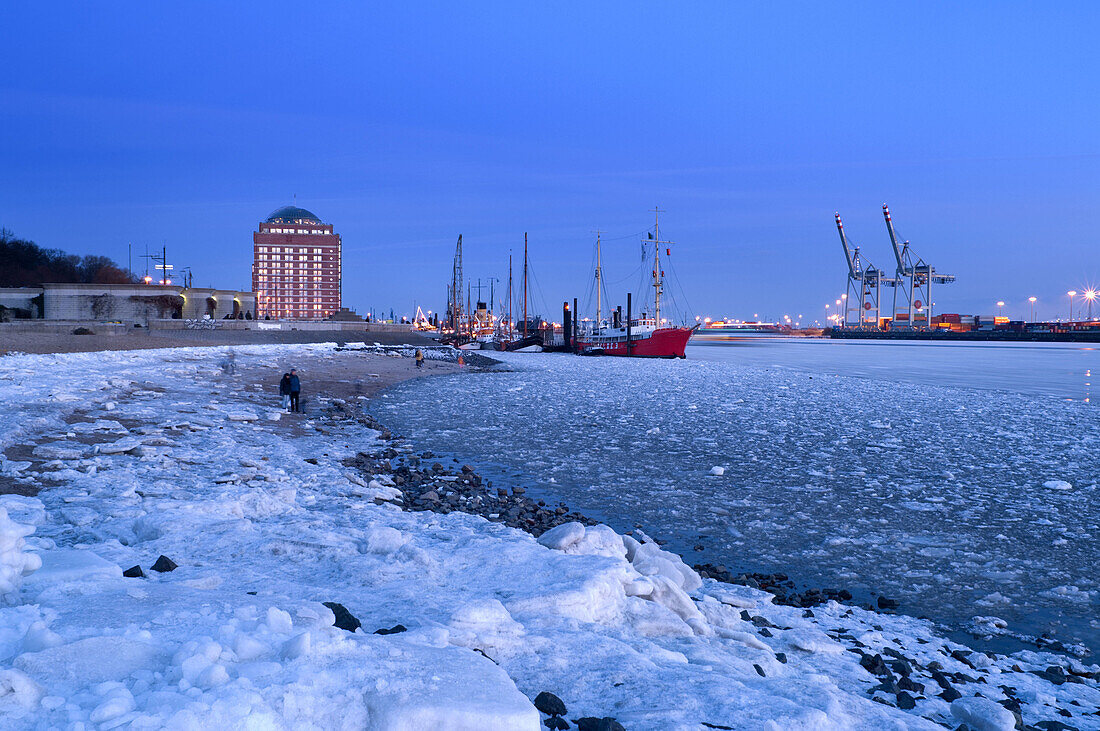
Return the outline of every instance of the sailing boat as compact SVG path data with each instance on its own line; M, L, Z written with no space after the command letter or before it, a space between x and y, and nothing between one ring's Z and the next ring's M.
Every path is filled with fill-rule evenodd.
M597 307L596 319L592 322L580 323L576 337L576 346L579 353L637 357L666 358L686 358L685 350L688 341L696 328L669 326L661 320L661 298L663 291L663 274L659 254L661 245L669 246L673 242L660 240L658 212L655 208L654 255L652 277L654 311L652 318L644 311L640 318L632 318L628 301L628 311L625 322L617 309L609 322L602 317L602 265L599 236L597 236L597 258L596 277Z
M526 352L541 352L543 340L541 331L542 323L541 317L528 317L528 251L527 234L525 231L524 240L523 288L523 319L515 326L519 338L508 343L504 348L509 351Z

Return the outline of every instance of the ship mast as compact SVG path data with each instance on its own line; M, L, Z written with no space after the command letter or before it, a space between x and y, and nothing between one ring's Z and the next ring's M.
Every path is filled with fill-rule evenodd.
M513 296L513 279L512 254L510 249L509 256L509 270L508 291L507 295L508 303L508 331L506 334L509 339L511 339L513 330L514 330L512 318Z
M655 319L656 327L660 328L661 322L661 297L663 290L662 272L660 266L659 250L661 245L670 245L674 242L660 240L659 233L659 213L663 211L656 207L654 208L655 218L654 243L655 249L654 258L653 281L655 304Z
M450 291L451 298L450 311L452 331L457 334L459 331L462 312L461 299L461 290L463 282L462 239L463 235L459 234L454 258Z
M596 265L595 275L597 304L596 315L596 327L599 328L602 317L602 273L600 231L597 230Z
M527 233L525 231L524 257L523 278L523 329L523 336L527 338L527 323L528 319L527 310L527 301L528 257Z

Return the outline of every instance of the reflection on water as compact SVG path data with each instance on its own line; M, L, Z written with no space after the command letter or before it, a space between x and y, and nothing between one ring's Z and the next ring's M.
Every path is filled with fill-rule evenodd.
M701 360L738 362L745 364L862 377L870 377L902 382L1009 391L1022 394L1054 396L1091 403L1091 370L1100 366L1100 351L1091 345L1068 343L1007 343L839 340L808 338L756 337L724 340L692 339L687 357Z

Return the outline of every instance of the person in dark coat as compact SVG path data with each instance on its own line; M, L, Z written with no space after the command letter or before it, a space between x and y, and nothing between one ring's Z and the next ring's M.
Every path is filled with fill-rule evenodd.
M290 374L285 372L279 384L279 392L281 399L282 407L285 411L289 411L290 407Z
M299 400L301 387L299 378L295 369L291 369L289 373L289 388L291 412L300 412L300 405Z

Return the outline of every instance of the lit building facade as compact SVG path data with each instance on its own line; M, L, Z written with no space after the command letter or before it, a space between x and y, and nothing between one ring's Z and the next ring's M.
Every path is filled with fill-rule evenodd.
M334 233L332 225L322 223L320 219L309 211L290 205L277 210L263 222L253 234L254 244L253 287L256 296L257 318L325 319L341 308L341 237Z

